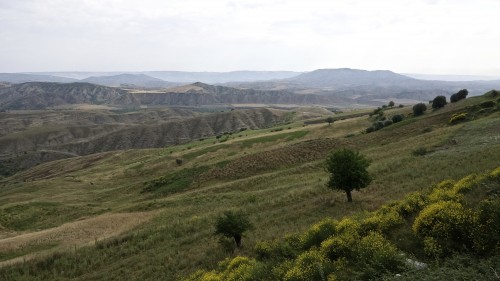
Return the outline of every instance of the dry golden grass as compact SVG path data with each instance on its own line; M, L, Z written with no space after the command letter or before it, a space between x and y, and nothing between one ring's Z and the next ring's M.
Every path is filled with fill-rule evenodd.
M143 223L147 222L158 212L154 211L148 212L120 213L111 213L67 223L57 227L35 232L24 233L11 237L0 240L0 253L9 251L20 250L25 247L36 247L37 245L52 244L57 244L57 247L48 251L33 252L29 254L0 262L0 267L27 260L48 252L58 251L86 245L121 234L134 228Z

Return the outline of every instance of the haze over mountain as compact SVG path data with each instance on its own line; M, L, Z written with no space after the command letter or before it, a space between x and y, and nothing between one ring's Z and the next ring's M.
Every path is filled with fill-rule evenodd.
M0 73L0 81L3 82L15 83L34 82L48 82L69 83L78 81L78 79L69 78L67 77L57 76L46 74L36 74L16 73Z
M163 88L178 85L178 83L174 83L170 82L143 74L130 74L126 73L124 74L120 74L108 76L93 76L81 80L82 82L86 82L96 84L114 87L124 86L125 87L130 86L134 87L157 88Z
M87 78L85 81L114 86L114 88L85 83L73 83L65 84L37 82L11 85L6 84L0 90L0 106L4 109L36 109L75 104L87 104L123 107L137 107L141 105L154 106L192 106L246 104L267 104L314 105L333 106L341 104L345 106L366 105L377 105L391 99L402 102L428 101L438 95L448 96L466 87L471 95L477 95L496 88L500 88L500 80L482 81L448 81L420 80L389 71L370 71L344 68L342 69L323 69L300 74L291 78L261 81L233 82L222 85L211 85L199 82L179 87L164 89L164 87L178 85L142 74L125 74ZM159 88L154 91L129 91L116 87L120 85L125 88ZM189 73L184 73L185 77L189 77ZM48 76L51 80L54 76Z

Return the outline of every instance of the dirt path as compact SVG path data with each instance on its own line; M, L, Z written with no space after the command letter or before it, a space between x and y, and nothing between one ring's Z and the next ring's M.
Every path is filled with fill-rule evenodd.
M97 240L101 240L107 238L117 235L133 228L151 219L158 211L151 212L117 213L106 214L86 219L64 224L58 227L35 232L21 234L17 236L0 239L0 253L21 250L25 247L34 247L53 244L57 244L57 246L48 250L43 250L37 251L11 259L0 262L0 267L31 259L35 257L49 254L57 250L66 250L76 246L83 246L93 243Z

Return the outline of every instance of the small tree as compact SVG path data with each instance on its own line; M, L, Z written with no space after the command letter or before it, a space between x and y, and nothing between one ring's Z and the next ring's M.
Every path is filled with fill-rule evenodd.
M394 107L395 103L392 101L391 100L388 104L389 107Z
M397 123L402 121L404 119L404 115L400 114L398 114L393 116L392 115L392 119L393 123Z
M413 106L413 112L414 116L419 116L423 114L427 109L427 106L423 103L419 103Z
M463 89L461 90L456 93L457 95L458 100L464 99L466 98L468 94L468 90L467 89Z
M334 122L334 118L330 116L331 117L327 117L325 121L329 124L329 126Z
M441 96L436 96L432 102L432 108L437 109L444 107L447 104L446 97L441 95Z
M241 243L243 233L253 228L253 226L249 219L248 215L240 211L226 211L217 218L215 226L216 229L215 232L216 235L221 235L230 238L234 238L237 247L240 248L242 245L242 241Z
M367 170L366 170L370 163L370 161L356 151L345 149L341 149L330 154L326 161L326 170L331 173L327 186L328 187L333 190L341 190L345 192L347 197L348 202L352 202L352 198L351 194L352 190L358 190L369 185L372 179Z

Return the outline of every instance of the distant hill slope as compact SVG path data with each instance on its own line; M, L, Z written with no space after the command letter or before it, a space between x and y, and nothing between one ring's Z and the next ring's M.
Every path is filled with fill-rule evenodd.
M27 74L21 73L0 73L0 82L18 83L33 82L50 82L65 83L69 83L79 81L75 79L50 75Z
M335 103L334 99L329 97L311 94L298 94L288 91L266 91L250 89L239 89L230 87L210 85L198 82L193 84L175 88L163 93L134 93L134 95L143 105L176 105L189 106L202 105L225 104L295 104L299 105L306 104L321 104L325 105Z
M171 71L149 71L144 73L150 76L162 79L168 81L187 83L191 83L199 81L210 84L224 83L238 81L242 82L284 79L299 75L302 72L286 71L242 71L220 72L193 72Z
M321 104L326 105L335 103L335 98L311 94L297 94L287 91L264 91L249 89L241 89L197 83L159 92L155 91L138 91L134 92L112 87L102 86L86 83L71 83L67 84L36 82L8 86L0 89L0 109L41 109L64 105L81 104L108 105L122 107L137 107L141 105L160 106L190 106L232 104L295 104L299 105L310 104Z
M0 126L8 128L9 133L0 135L0 162L4 163L4 170L14 171L31 167L39 163L64 158L101 152L137 148L160 148L212 136L226 132L239 132L241 128L256 129L267 128L275 125L284 123L287 119L286 111L266 109L239 110L201 115L182 109L169 109L160 111L148 111L122 114L72 111L55 112L49 111L38 113L39 117L35 119L37 113L0 113Z
M0 89L0 109L44 109L44 108L70 104L89 104L124 105L137 105L138 103L133 96L121 89L113 88L86 83L71 83L65 84L57 83L31 82L11 86Z
M126 86L152 88L158 88L171 87L179 84L170 82L169 82L143 74L117 74L119 75L105 76L94 76L81 80L83 82L91 83L100 85L117 87L120 86Z

